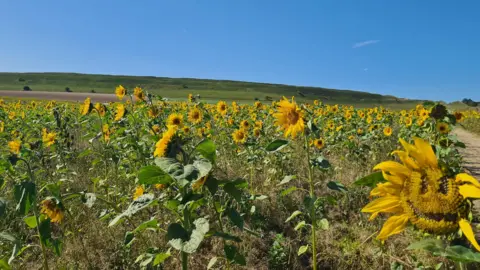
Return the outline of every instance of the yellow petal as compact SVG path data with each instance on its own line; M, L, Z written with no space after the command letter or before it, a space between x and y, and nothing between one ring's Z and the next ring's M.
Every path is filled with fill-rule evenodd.
M390 175L382 171L383 178L390 182L396 185L403 186L404 180L404 176L392 175Z
M378 185L373 189L371 190L370 195L371 196L384 196L389 194L394 195L399 195L399 194L401 191L401 186L397 185L394 184L390 182L387 182L385 183L376 184Z
M399 197L395 196L385 196L387 197L382 197L375 200L366 205L361 211L366 213L370 212L382 212L382 210L391 208L400 205L400 201Z
M403 231L405 228L409 220L407 214L402 214L404 215L398 215L390 217L384 224L378 236L377 237L378 240L384 240L391 236L392 235L397 234Z
M401 164L397 162L393 161L384 161L386 162L382 162L374 167L374 170L380 170L392 173L398 175L402 175L407 176L410 174L410 170L408 168Z
M465 184L460 186L459 187L459 193L465 198L480 198L480 188L477 187L473 185Z
M470 224L467 220L463 219L462 218L459 222L459 225L461 230L465 236L477 250L478 251L480 251L480 247L475 238L472 228Z
M394 154L396 154L400 159L405 166L412 170L418 170L419 168L418 164L415 161L415 160L410 157L407 152L403 151L395 151L391 153Z
M414 138L415 145L419 152L425 157L425 161L429 166L434 167L438 167L438 164L436 156L430 144L426 141L420 138Z
M480 188L480 184L477 179L467 174L463 173L456 175L456 181L459 182L466 182L471 184Z

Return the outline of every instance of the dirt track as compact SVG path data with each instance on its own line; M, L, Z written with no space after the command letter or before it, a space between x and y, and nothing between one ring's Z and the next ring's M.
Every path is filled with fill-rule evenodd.
M57 92L35 91L16 91L0 90L0 97L21 98L33 99L44 100L72 101L82 101L86 99L84 98L90 97L93 102L103 102L118 101L117 97L113 94L88 93L62 92Z
M464 168L473 176L480 181L480 137L465 130L461 128L456 128L454 132L458 138L461 142L465 143L466 147L465 149L460 148L459 150L464 158Z

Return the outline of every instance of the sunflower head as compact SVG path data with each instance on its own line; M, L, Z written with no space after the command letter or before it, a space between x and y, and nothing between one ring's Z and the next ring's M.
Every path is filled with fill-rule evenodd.
M124 96L125 96L127 91L126 88L125 88L121 85L120 85L116 87L115 92L116 95L119 100L122 100Z
M459 112L455 112L454 115L457 122L461 122L463 121L465 117L463 113Z
M375 166L374 170L381 170L383 175L387 182L378 184L369 195L379 198L371 202L363 208L362 212L371 213L371 220L381 213L387 213L394 214L385 223L377 238L383 240L404 230L409 222L419 229L435 234L444 234L456 232L460 228L476 248L480 249L473 235L472 229L467 220L468 213L466 202L468 198L480 198L480 185L477 180L466 174L459 174L455 176L445 175L438 165L438 161L430 144L423 139L415 138L413 145L401 139L400 141L405 150L394 152L402 163L390 161L383 162Z
M137 186L135 190L133 195L133 199L135 200L144 194L145 191L143 187L141 186Z
M91 103L91 100L88 96L83 103L81 107L81 114L83 115L87 115L91 111L93 107Z
M246 142L247 137L247 133L242 129L237 129L239 130L235 130L232 134L232 137L235 143L240 144L242 144Z
M196 108L191 109L188 114L188 121L194 124L197 124L201 122L203 118L203 115L201 110L195 107Z
M324 148L325 144L325 141L324 140L320 138L321 139L316 139L312 141L311 146L312 144L315 148L320 149Z
M258 138L261 134L261 129L259 128L254 128L253 133L254 136Z
M172 126L182 127L183 125L183 115L176 113L170 114L167 120L167 125Z
M106 110L106 106L101 103L96 103L94 107L98 113L101 117L105 116Z
M221 115L225 115L227 112L227 106L226 102L222 101L219 101L216 106L217 112L221 114Z
M64 217L63 208L59 202L54 198L49 197L41 202L40 205L40 212L45 215L49 218L51 222L57 223L61 223Z
M125 116L126 112L125 106L122 104L118 104L116 107L115 121L119 121Z
M284 97L277 105L277 112L273 115L276 119L276 124L280 129L284 131L284 136L286 137L291 136L291 138L295 138L299 133L304 133L305 126L303 116L304 115L303 111L299 108L295 102L293 96L291 102Z
M391 127L388 126L384 128L383 132L385 136L389 137L391 136L393 132Z
M143 89L137 86L137 87L134 88L134 96L139 100L145 100L146 97L144 92Z
M240 127L246 130L248 130L249 126L250 128L250 123L246 120L242 120L240 123Z
M444 134L448 134L450 130L449 125L446 123L442 122L438 122L436 125L436 128L439 133Z
M21 146L21 141L17 139L9 142L8 141L8 146L11 153L19 155Z

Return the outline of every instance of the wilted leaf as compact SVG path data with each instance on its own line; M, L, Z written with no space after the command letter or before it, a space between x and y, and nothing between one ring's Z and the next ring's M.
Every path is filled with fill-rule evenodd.
M307 245L303 246L301 246L298 250L297 255L299 256L303 254L307 251L309 246Z
M86 206L90 208L93 207L94 204L96 200L96 195L93 193L86 193L81 195L83 196L81 197L82 201Z
M311 162L312 166L316 167L323 170L329 169L331 166L331 165L328 160L321 156L314 159Z
M291 193L292 192L297 190L299 188L295 187L291 187L287 189L282 191L281 194L281 196L285 196Z
M242 241L239 237L226 233L217 231L212 235L215 236L220 237L226 240L228 240L236 242L240 242Z
M158 221L156 219L152 219L152 220L147 221L137 226L137 228L132 232L136 233L144 231L146 229L150 228L157 229L158 227Z
M289 217L284 221L287 222L288 222L297 216L301 214L302 214L302 212L297 210L293 212L290 216L291 217Z
M304 221L299 222L295 227L294 230L297 231L305 226L306 226L306 222Z
M207 266L207 270L211 269L216 263L218 260L218 258L216 257L212 257Z
M152 205L156 204L158 201L154 200L154 195L152 194L144 194L131 203L127 209L122 213L116 216L109 224L109 226L113 226L116 224L125 217L130 217L141 210Z
M168 252L169 253L158 253L155 257L154 261L153 262L153 266L155 266L162 263L172 255Z
M319 220L318 223L320 229L324 230L328 230L329 228L329 223L327 219L323 218L324 219Z
M176 249L188 253L192 253L196 251L200 244L203 240L205 235L209 230L209 224L207 219L203 218L199 218L194 221L195 228L192 232L188 241L182 240L182 238L178 238L172 239L170 236L169 239L170 239L169 244ZM170 232L170 226L168 231ZM187 236L188 238L188 233Z
M296 179L296 176L294 175L287 175L289 176L285 176L279 184L276 185L279 186L289 183L291 180Z

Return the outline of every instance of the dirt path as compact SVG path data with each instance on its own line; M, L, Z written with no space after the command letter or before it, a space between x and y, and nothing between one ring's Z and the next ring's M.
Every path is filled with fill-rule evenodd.
M114 94L87 93L63 92L58 92L36 91L16 91L0 90L0 97L18 98L22 98L44 100L70 101L82 101L86 99L84 98L90 97L93 102L105 102L116 101L118 100Z
M471 175L480 180L480 136L478 136L469 132L464 129L460 128L456 128L454 131L458 138L461 142L465 143L466 147L465 149L460 148L459 150L463 156L464 160L464 167Z

